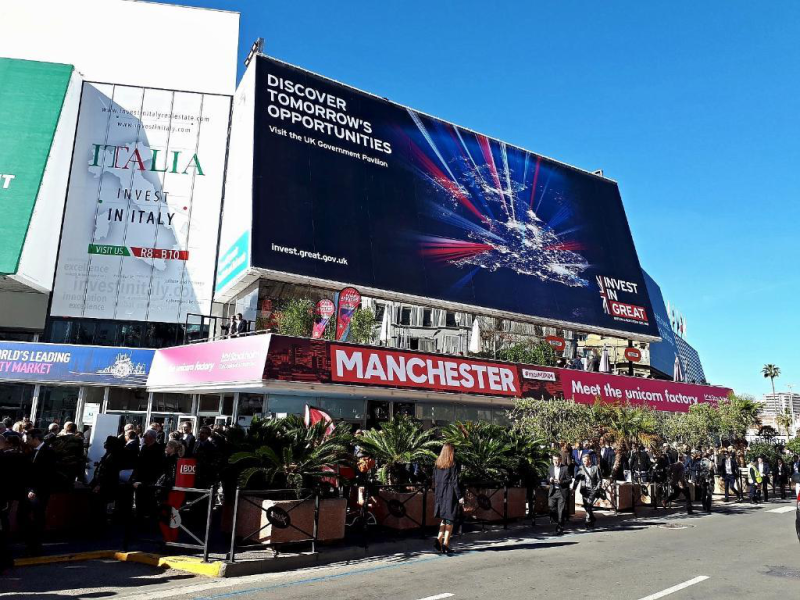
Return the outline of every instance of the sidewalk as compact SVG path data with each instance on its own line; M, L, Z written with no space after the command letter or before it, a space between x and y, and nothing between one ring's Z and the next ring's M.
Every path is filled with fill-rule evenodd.
M132 543L128 552L122 552L120 536L110 535L98 540L60 540L45 544L45 555L32 559L18 559L18 566L89 560L100 558L139 563L162 568L170 568L207 577L230 577L291 570L385 556L414 554L431 551L435 528L424 531L416 530L401 535L397 532L376 530L365 537L351 536L330 545L318 544L316 553L294 550L275 554L269 549L237 553L235 563L227 561L227 540L221 534L213 539L208 563L204 563L200 557L176 554L176 549L159 549L154 543L142 541ZM579 508L566 526L566 535L590 535L594 531L624 530L656 526L670 527L671 523L682 520L702 518L707 514L698 510L699 505L695 502L695 514L689 518L683 506L666 509L637 506L635 513L596 510L597 524L592 530L586 530L583 524L583 513ZM454 538L453 546L467 549L477 543L512 542L521 538L558 539L546 515L538 515L533 525L530 519L509 523L507 530L500 524L481 526L466 525L462 534ZM712 514L720 514L733 517L756 510L780 505L780 501L756 505L745 503L726 503L716 498ZM15 555L21 556L21 545L14 545Z

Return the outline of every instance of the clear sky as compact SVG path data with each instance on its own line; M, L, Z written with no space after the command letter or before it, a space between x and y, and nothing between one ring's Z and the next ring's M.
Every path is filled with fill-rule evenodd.
M256 37L265 37L265 53L528 149L586 169L603 168L605 175L618 181L641 262L687 319L687 340L699 350L709 380L758 396L771 388L760 372L764 363L775 363L783 370L776 389L793 383L800 392L800 360L796 346L800 339L800 63L800 2L789 0L761 3L721 0L696 3L537 1L491 3L472 1L364 1L182 0L173 3L235 10L241 13L240 53L242 59Z

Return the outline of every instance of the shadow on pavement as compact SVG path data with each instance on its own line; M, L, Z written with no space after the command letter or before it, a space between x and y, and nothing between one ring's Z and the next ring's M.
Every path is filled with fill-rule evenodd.
M57 563L35 566L19 567L0 578L0 598L12 598L16 600L36 599L41 600L112 598L128 588L145 588L152 585L159 585L167 582L193 578L193 575L153 567L136 563L126 563L109 560L97 560L71 563ZM71 593L62 593L68 589Z

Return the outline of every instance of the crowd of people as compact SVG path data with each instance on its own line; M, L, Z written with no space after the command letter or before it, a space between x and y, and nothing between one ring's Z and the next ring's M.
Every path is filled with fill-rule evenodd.
M87 486L90 491L91 514L100 531L116 516L119 521L134 516L138 522L158 516L165 493L175 485L179 458L193 458L195 462L195 476L193 487L207 489L219 482L222 469L227 461L225 429L218 425L204 424L195 432L191 421L180 424L180 429L165 435L162 423L154 422L144 431L132 424L126 425L120 435L106 437L103 457L93 465L91 481L86 481L87 458L83 435L71 421L62 426L52 422L45 432L26 419L15 423L8 417L0 422L0 471L3 475L3 482L0 486L0 572L13 564L10 548L11 512L16 505L16 528L24 536L28 556L40 555L50 498L55 490Z
M694 497L699 499L705 511L710 512L717 478L722 482L725 502L743 502L746 489L750 503L769 502L770 486L773 495L785 500L787 487L794 474L800 473L800 457L786 452L771 464L764 456L754 456L747 460L745 448L730 446L709 447L694 449L664 443L661 448L648 448L643 445L612 444L602 439L594 444L587 440L574 444L564 443L554 449L553 462L548 473L550 515L558 533L562 533L571 490L580 489L588 527L595 523L594 505L598 498L605 497L605 480L637 483L647 487L654 507L666 506L683 495L688 514L694 513L690 482L696 490ZM796 483L795 494L800 494L800 483Z

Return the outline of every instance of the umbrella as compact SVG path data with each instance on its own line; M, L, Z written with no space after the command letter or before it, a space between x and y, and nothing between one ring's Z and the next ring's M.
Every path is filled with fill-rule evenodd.
M610 373L611 370L608 349L605 345L603 351L600 362L599 368L599 372Z
M481 341L479 321L476 316L473 321L473 325L468 349L470 353L475 354L479 353L481 350Z
M384 311L380 333L379 341L383 343L388 343L391 336L390 333L390 314L391 306L387 303L384 307Z
M678 355L676 355L675 359L673 375L673 380L677 382L684 382L684 375L682 366Z

